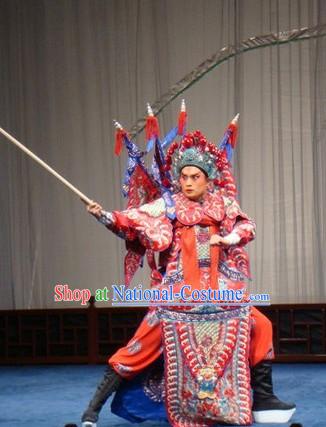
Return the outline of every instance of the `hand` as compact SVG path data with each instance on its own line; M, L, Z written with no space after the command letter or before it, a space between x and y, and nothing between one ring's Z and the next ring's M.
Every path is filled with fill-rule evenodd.
M210 245L229 245L228 241L226 240L221 236L217 234L213 234L210 239Z
M98 219L100 218L102 213L103 209L101 205L95 202L90 203L92 204L87 205L87 211Z

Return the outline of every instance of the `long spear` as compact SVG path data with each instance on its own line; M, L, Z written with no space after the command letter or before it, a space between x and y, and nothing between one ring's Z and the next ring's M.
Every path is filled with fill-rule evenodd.
M0 127L0 131L6 138L17 146L29 156L33 159L43 167L71 190L86 204L88 205L92 203L92 200L90 199L62 176L58 173L46 163L20 142L6 131Z

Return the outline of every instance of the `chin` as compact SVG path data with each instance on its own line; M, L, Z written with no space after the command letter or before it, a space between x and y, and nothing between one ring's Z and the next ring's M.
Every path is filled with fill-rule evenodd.
M196 201L201 198L199 197L201 196L195 195L187 195L187 197L191 200Z

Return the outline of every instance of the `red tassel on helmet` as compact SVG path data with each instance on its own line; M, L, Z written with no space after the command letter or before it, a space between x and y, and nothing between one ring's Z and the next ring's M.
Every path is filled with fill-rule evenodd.
M181 103L181 109L179 114L178 125L178 135L182 135L181 136L184 134L187 120L187 116L186 109L185 100L183 99Z
M235 147L237 140L238 128L237 124L231 123L228 129L231 130L230 139L230 143L233 149Z
M154 116L148 116L146 120L146 129L145 127L146 133L146 139L147 141L155 137L155 138L159 136L159 126L158 119Z
M178 124L178 135L183 135L187 120L187 112L185 111L180 111L179 115Z
M229 141L233 149L235 146L237 141L238 127L239 113L238 113L231 122L228 128L231 132L229 139Z
M126 131L123 129L118 129L116 130L115 139L115 147L114 151L115 155L119 156L121 154L123 143L123 139L126 134Z

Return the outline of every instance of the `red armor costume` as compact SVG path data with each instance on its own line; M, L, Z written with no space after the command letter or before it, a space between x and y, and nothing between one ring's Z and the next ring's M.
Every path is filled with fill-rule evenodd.
M128 210L120 212L106 213L97 203L87 209L108 228L126 241L128 250L125 260L125 284L129 284L142 259L146 255L152 271L151 286L162 288L172 285L175 290L187 284L193 290L246 290L246 280L250 277L249 260L243 247L255 237L255 224L240 208L236 198L236 187L229 163L236 140L237 119L231 122L218 149L198 131L184 136L185 112L183 107L178 128L172 129L162 143L158 138L158 124L150 109L147 124L148 151L155 146L153 175L148 173L142 159L143 154L118 123L116 152L120 152L122 139L129 153L124 192L129 198ZM251 422L248 358L251 365L251 381L253 389L253 413L257 422L286 422L295 410L295 405L289 405L279 401L273 393L269 358L273 359L272 330L271 322L255 308L250 307L250 317L241 324L240 316L236 321L220 328L223 343L228 349L226 353L211 336L217 331L214 322L210 322L210 332L202 337L191 349L193 360L200 367L189 384L186 377L181 377L181 382L186 385L176 400L187 393L187 386L193 384L196 389L195 399L199 398L199 404L192 407L195 416L182 423L170 416L172 402L166 402L170 422L176 426L190 425L194 427L210 425L213 420L219 420L220 409L234 394L229 385L223 389L223 398L218 404L215 398L218 389L217 378L226 369L226 378L236 378L233 387L237 388L242 380L246 386L246 391L237 390L234 405L238 405L242 393L246 402L244 406L239 405L233 418L227 416L225 420L235 420L240 424L247 424ZM109 358L109 365L103 379L82 418L83 427L95 427L99 412L109 396L120 384L122 378L131 378L143 370L160 356L169 339L168 335L174 331L164 320L160 320L157 315L159 309L152 307L128 344ZM188 191L183 179L191 178L184 172L191 167L200 173L204 188L199 197L193 197L197 190L193 188ZM226 341L233 337L233 346L237 338L241 344L230 367L226 368L225 359L233 357ZM196 344L198 349L210 355L212 364L196 362ZM238 330L246 330L245 335L223 334L227 328L231 331L237 322ZM213 405L218 407L206 424L205 415ZM190 337L195 329L186 325L180 327ZM154 252L159 252L159 267L156 267ZM198 425L196 417L196 408L200 408L201 413ZM218 364L220 355L224 361L224 369ZM250 323L251 329L250 348L248 337ZM185 374L190 379L192 366ZM170 145L164 158L163 148ZM181 142L172 141L181 134ZM167 393L167 401L173 396ZM214 340L217 347L210 346ZM244 409L246 417L240 416ZM218 243L214 243L214 237L218 239ZM169 380L166 370L165 379ZM169 361L168 351L165 355Z
M201 203L190 200L181 193L174 195L176 220L172 221L165 215L166 206L162 198L141 207L113 213L112 222L107 228L132 239L138 238L145 247L162 253L161 260L166 272L162 280L164 285L172 284L177 287L190 283L198 289L245 289L244 281L249 272L248 257L242 247L255 237L255 224L240 208L236 200L225 197L218 191L206 195ZM153 308L144 319L130 342L111 357L108 361L121 376L130 377L140 372L155 360L162 352L160 324ZM250 351L250 361L253 366L264 359L273 358L271 322L253 306L251 310L252 324L252 331ZM223 235L235 234L239 236L239 244L221 248L219 257L214 256L215 247L210 245L210 235L218 231ZM199 272L199 286L194 282ZM215 284L211 280L211 276L215 276ZM219 265L215 264L219 258Z

